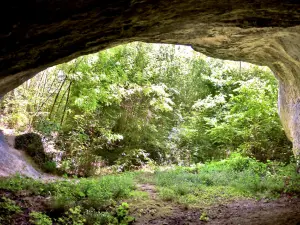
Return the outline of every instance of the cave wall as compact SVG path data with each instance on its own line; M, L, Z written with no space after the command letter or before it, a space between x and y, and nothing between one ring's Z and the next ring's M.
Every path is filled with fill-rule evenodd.
M172 0L35 0L5 0L0 2L0 17L2 24L0 32L0 97L47 67L70 60L84 54L91 53L117 45L133 41L137 41L191 45L195 50L216 58L235 60L240 60L270 67L279 81L279 112L286 134L293 143L295 155L300 155L300 23L300 0Z

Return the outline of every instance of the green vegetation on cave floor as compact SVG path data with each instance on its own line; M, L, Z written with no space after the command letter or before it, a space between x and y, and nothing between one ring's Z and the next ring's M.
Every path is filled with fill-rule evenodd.
M174 224L245 224L250 220L254 224L297 224L300 219L300 203L299 199L300 187L300 176L296 174L294 164L285 165L281 163L261 163L254 159L237 154L233 154L229 159L190 166L168 166L164 167L150 166L142 170L129 172L116 172L106 175L88 178L65 177L55 181L41 181L23 177L19 175L9 178L2 179L0 184L1 196L0 206L1 218L1 224Z
M293 155L291 142L287 139L278 115L277 106L278 83L270 69L239 62L230 62L209 58L193 51L190 47L158 44L148 44L135 42L110 49L95 54L83 56L66 63L47 69L3 97L0 106L0 204L0 225L125 225L130 224L145 225L242 224L300 225L300 176L296 172L296 161Z

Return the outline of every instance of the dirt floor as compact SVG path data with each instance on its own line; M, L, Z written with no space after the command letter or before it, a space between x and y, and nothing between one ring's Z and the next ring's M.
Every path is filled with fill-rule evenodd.
M15 201L16 204L21 207L22 213L17 214L12 216L9 221L5 221L0 224L3 225L30 225L29 218L29 213L33 211L47 211L48 209L48 205L49 199L46 198L42 196L36 196L26 191L21 191L17 193L15 193L8 191L0 190L0 198L5 197Z
M136 218L135 225L188 225L203 224L212 225L216 224L225 225L229 224L240 225L300 225L300 197L283 196L276 200L262 200L258 201L252 200L240 200L229 204L216 206L209 209L187 209L171 203L160 201L157 196L155 186L148 184L142 184L137 188L141 191L145 191L149 193L149 199L144 201L144 203L137 202L133 207L135 208L133 213ZM207 214L208 221L201 221L200 218L203 213Z
M190 209L178 206L174 203L163 201L158 198L155 186L148 184L142 184L137 186L139 191L147 192L149 196L147 199L129 202L131 210L130 214L137 218L133 225L191 225L200 224L213 225L218 224L223 225L227 225L231 224L236 225L300 225L300 197L283 196L276 200L262 200L258 201L252 200L242 200L233 202L229 204L220 205L207 209ZM15 201L21 208L23 213L13 217L9 223L4 223L1 225L29 225L29 213L32 211L49 211L49 199L41 196L35 196L25 191L14 193L0 190L0 197L5 196ZM208 221L201 221L200 218L203 213L207 214Z

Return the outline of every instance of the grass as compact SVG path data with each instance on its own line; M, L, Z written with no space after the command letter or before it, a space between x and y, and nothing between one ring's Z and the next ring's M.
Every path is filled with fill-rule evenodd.
M11 192L13 192L17 197L19 192L26 191L26 196L42 196L46 199L50 199L46 208L45 206L46 213L55 221L59 224L99 224L89 221L89 219L93 221L96 220L101 224L106 224L105 222L101 223L98 221L108 221L107 224L118 224L118 220L124 220L116 212L119 205L123 204L122 201L133 196L141 196L141 194L135 192L135 187L134 178L132 173L126 173L118 175L110 175L97 178L85 178L59 181L48 183L43 183L39 181L28 178L25 178L18 175L12 178L6 179L2 179L0 183L0 189ZM30 219L37 221L36 224L39 224L42 219L47 220L47 215L36 214L36 218ZM116 223L112 223L112 221L117 221Z
M284 165L279 163L273 162L265 164L249 158L234 154L230 159L188 167L182 167L174 166L167 169L158 167L153 173L147 172L127 172L120 174L102 176L102 177L62 180L54 182L46 183L17 175L14 177L0 180L0 190L12 193L19 197L17 193L26 191L27 196L42 196L46 199L50 199L44 211L32 213L32 219L38 224L49 219L63 223L71 222L75 219L78 224L117 224L121 221L133 220L127 213L132 212L143 217L154 214L165 214L170 213L174 204L178 204L188 207L197 207L204 208L221 203L223 204L237 199L254 198L276 198L283 194L296 195L300 194L300 176L295 171L295 164ZM136 183L147 183L156 187L158 198L152 198L148 192L137 190ZM122 218L117 210L127 201L132 210L125 208ZM31 212L36 211L32 208Z
M254 159L249 158L238 155L233 155L230 159L215 162L211 162L204 165L200 165L192 167L176 167L169 170L160 171L156 171L152 180L157 186L159 191L159 195L163 200L176 202L181 204L197 206L208 206L243 198L275 198L284 193L289 193L300 194L300 176L295 173L295 164L285 165L279 164L274 162L266 164L259 162Z

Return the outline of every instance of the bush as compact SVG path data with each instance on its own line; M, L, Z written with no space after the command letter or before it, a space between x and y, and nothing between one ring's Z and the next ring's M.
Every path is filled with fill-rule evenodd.
M108 212L102 212L94 211L96 210L92 208L90 209L85 211L84 216L86 220L86 224L89 225L107 225L118 224L118 220L112 214Z
M159 196L164 200L168 201L175 200L176 198L176 194L174 190L167 188L163 188L159 189Z
M40 212L32 212L29 214L30 218L30 222L35 225L52 225L52 219L46 215Z
M20 112L15 112L8 116L7 121L9 127L13 128L17 128L19 130L25 130L27 125L29 124L28 114L27 116L26 113Z
M16 191L27 190L34 194L40 194L42 190L44 190L46 184L44 184L37 180L31 179L33 178L23 177L18 174L15 175L15 176L8 178L1 179L0 185L0 189L11 191Z
M64 216L58 219L58 224L65 225L84 225L84 224L86 220L83 216L81 212L81 207L79 206L75 206L77 207L71 208L66 212Z
M128 203L124 202L116 209L116 215L118 219L119 224L124 225L126 225L134 221L135 219L134 217L130 216L129 215L129 207Z
M43 144L39 135L35 133L28 133L17 136L15 139L15 148L17 149L26 151L26 153L32 157L33 157L34 161L40 165L42 165L45 160L47 159L46 155L44 151Z
M99 212L92 208L88 210L85 211L84 216L86 220L86 224L89 225L117 225L119 224L124 225L131 224L135 219L134 217L130 216L129 215L129 205L125 202L124 202L115 209L110 212Z
M148 163L152 162L152 161L149 157L149 153L142 149L127 149L126 151L122 153L122 156L121 156L117 159L115 163L118 167L120 171L125 171L130 170L135 168L139 168Z
M55 122L51 121L50 120L40 116L41 117L38 117L34 118L33 124L35 129L39 132L43 134L43 135L50 136L52 132L55 132L60 130L60 126Z
M45 172L51 173L55 173L57 168L56 167L56 162L52 161L46 161L43 165L42 167Z
M24 150L28 155L32 157L35 162L46 172L52 173L56 172L56 163L49 158L45 153L42 141L40 135L39 135L35 133L28 133L17 136L15 140L15 148L20 150Z
M300 177L295 171L295 164L284 165L283 163L270 162L266 164L251 158L236 154L227 159L217 162L213 162L196 166L192 170L185 167L175 167L175 169L164 171L157 171L155 174L155 180L158 187L160 197L165 200L170 200L185 204L198 204L206 205L215 204L242 197L271 198L277 197L283 193L298 194L300 191L299 185L300 181Z
M128 175L117 176L110 175L112 176L106 176L100 179L95 180L91 183L87 180L83 180L80 182L84 187L88 185L88 189L86 189L86 194L88 198L86 203L91 207L97 208L101 207L105 208L107 205L111 205L114 200L126 197L128 197L131 191L134 187L133 178Z
M43 144L39 135L35 133L27 133L15 137L15 148L17 149L26 151L30 156L34 157L38 155L44 156L45 153L44 152Z
M4 222L5 223L7 224L9 222L13 215L17 214L21 212L21 208L12 200L8 198L4 197L3 196L0 200L0 223Z

